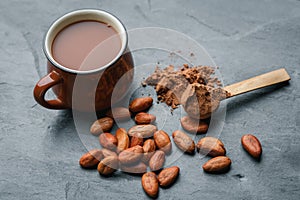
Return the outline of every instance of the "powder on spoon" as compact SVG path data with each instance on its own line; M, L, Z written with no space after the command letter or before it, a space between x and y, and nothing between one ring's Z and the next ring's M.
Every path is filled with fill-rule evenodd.
M190 67L185 63L179 70L175 70L174 66L170 65L164 69L161 69L157 67L153 74L146 79L144 84L146 84L154 86L158 97L158 100L165 103L175 109L181 104L182 104L185 110L188 114L190 116L197 119L205 119L210 117L211 113L217 109L221 100L226 98L227 92L221 88L221 81L217 78L212 76L215 72L213 68L208 66L198 66Z

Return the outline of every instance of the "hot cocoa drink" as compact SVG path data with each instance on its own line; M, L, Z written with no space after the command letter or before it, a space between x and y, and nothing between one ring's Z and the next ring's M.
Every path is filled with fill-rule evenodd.
M76 70L85 71L96 69L107 64L113 60L118 54L121 48L121 40L118 34L115 29L108 24L103 23L96 21L81 21L72 24L66 27L61 31L56 36L52 45L52 53L55 60L60 64L68 68Z

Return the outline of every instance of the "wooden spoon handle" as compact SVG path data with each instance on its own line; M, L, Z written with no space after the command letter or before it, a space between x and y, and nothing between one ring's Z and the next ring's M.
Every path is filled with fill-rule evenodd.
M283 82L288 81L291 79L289 75L285 69L283 68L280 69L251 78L225 87L223 88L230 94L226 97L228 98L241 94L251 91L261 88L273 85L279 83Z

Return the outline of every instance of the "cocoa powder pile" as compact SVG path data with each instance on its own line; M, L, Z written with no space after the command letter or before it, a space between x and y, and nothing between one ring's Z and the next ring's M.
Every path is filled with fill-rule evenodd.
M158 96L158 100L165 103L170 106L174 109L178 107L178 105L182 104L186 112L192 117L198 119L205 119L210 117L211 113L217 109L221 100L226 98L227 92L221 88L221 82L218 78L213 76L215 72L213 68L208 66L198 66L190 67L185 63L179 70L175 70L174 66L170 65L164 69L161 69L157 67L153 74L148 77L143 84L154 86Z

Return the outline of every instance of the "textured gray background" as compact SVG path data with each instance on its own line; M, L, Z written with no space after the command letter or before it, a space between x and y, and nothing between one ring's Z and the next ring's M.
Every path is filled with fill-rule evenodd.
M78 159L86 150L75 130L71 112L47 110L36 104L32 96L32 91L35 84L45 72L46 60L41 50L43 36L52 21L67 12L79 8L96 8L108 10L118 16L124 23L128 29L147 26L158 26L173 29L189 35L204 46L219 66L226 85L284 66L292 77L289 85L272 87L231 99L228 103L226 121L221 137L225 144L233 164L229 173L222 175L211 175L203 173L201 166L208 158L199 159L198 156L183 158L176 163L181 167L181 175L176 184L168 190L160 190L160 198L168 199L298 199L300 195L300 136L299 132L300 120L299 96L300 56L300 1L294 0L263 0L242 1L238 0L226 1L219 0L207 1L136 0L118 1L107 0L103 1L80 0L70 1L53 0L49 1L20 0L0 1L0 129L0 199L109 199L140 199L147 198L140 185L140 177L119 173L110 178L100 178L96 171L82 170L78 164ZM244 133L255 133L261 141L263 148L263 156L261 162L255 162L241 149L240 138Z

